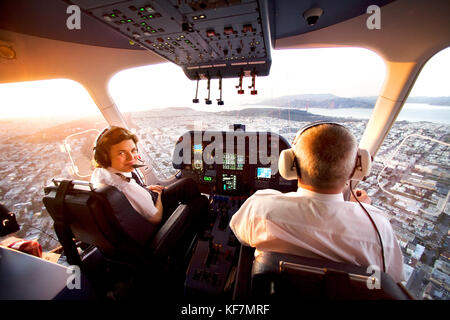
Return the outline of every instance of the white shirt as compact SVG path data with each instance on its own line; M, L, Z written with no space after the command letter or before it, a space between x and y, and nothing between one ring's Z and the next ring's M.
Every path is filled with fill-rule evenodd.
M120 172L110 167L109 169L100 168L96 168L93 173L90 180L94 187L97 188L103 185L107 185L114 186L126 196L133 208L145 218L153 217L158 211L154 204L150 193L138 184L136 182L131 176L131 172ZM131 179L129 183L115 173L119 173Z
M284 193L269 189L259 191L249 198L233 216L229 225L240 242L246 245L256 248L255 255L262 251L272 251L316 258L324 258L329 260L362 266L377 265L382 272L381 248L377 234L370 220L358 203L345 201L342 194L322 194L299 188L297 192ZM368 204L363 204L368 211L377 226L383 241L386 266L386 271L397 282L404 281L403 264L402 254L395 235L389 222L380 210Z

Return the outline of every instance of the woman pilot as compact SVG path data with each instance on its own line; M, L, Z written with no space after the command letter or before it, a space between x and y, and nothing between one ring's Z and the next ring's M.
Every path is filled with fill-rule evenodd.
M96 187L103 185L110 185L115 187L123 193L136 211L152 224L159 225L165 222L180 203L189 205L195 202L195 207L190 210L195 216L196 219L200 218L206 221L206 217L208 206L208 201L206 197L200 194L198 187L192 179L181 179L166 187L158 185L153 185L145 186L134 171L139 157L137 145L138 139L136 135L124 128L113 126L106 129L98 136L94 150L94 159L97 167L94 171L91 177L91 183Z

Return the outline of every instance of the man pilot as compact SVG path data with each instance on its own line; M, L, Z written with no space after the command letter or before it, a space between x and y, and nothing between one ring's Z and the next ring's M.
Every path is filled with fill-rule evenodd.
M314 123L299 131L297 135L292 149L288 149L280 158L280 172L283 176L285 158L292 154L291 167L295 173L294 177L298 182L298 192L283 193L275 190L260 190L250 197L233 216L230 222L231 229L242 244L256 248L255 257L263 251L271 251L329 260L363 266L376 265L382 272L384 263L387 272L397 283L404 280L402 254L391 226L389 222L380 210L369 204L371 199L363 191L358 200L367 203L359 204L353 201L344 201L343 191L356 170L355 161L359 153L356 140L352 133L343 126L335 123ZM362 206L367 210L377 229L363 210ZM382 239L381 244L377 232Z

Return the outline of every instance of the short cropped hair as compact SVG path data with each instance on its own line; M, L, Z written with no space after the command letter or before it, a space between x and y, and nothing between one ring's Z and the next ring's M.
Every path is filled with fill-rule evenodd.
M111 160L109 154L112 146L121 142L125 140L133 140L136 145L138 141L137 136L127 129L121 127L115 126L111 126L99 135L96 141L96 144L94 148L94 158L96 167L107 168L111 166Z
M323 124L308 129L301 134L295 146L295 153L300 164L301 176L302 182L320 189L343 187L350 178L354 170L356 164L357 146L356 140L353 134L343 126L330 124Z

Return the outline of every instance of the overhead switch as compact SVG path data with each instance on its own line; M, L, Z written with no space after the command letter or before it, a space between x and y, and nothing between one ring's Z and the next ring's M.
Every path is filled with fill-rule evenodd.
M233 27L225 27L224 30L224 34L229 35L233 34L234 32Z
M216 34L214 30L207 30L206 32L208 37L212 37L216 36Z
M251 24L247 24L243 26L243 28L242 32L245 33L250 32L254 32L254 30Z

